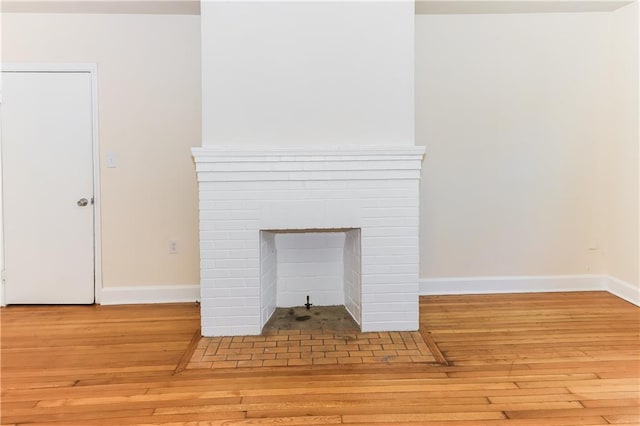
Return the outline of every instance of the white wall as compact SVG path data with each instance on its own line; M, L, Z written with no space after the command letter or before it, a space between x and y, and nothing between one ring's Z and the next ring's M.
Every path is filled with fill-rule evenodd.
M250 144L414 144L414 1L314 2L294 2L280 1L240 2L202 2L203 143Z
M2 15L2 61L9 62L67 63L89 62L98 64L98 123L101 163L103 287L198 284L199 280L198 256L197 187L190 147L200 145L200 81L199 16L85 14L6 14ZM106 153L113 153L117 160L117 168L105 168ZM169 255L168 239L178 240L178 254Z
M640 278L639 223L640 218L639 203L639 137L638 80L639 76L638 59L639 46L638 41L638 1L612 13L612 66L611 73L613 101L612 115L613 127L611 134L605 141L604 157L606 161L604 177L605 198L604 203L608 215L606 231L606 261L607 271L611 276L640 288Z
M421 191L421 277L527 276L607 273L602 253L604 248L603 213L599 208L601 195L598 191L599 144L611 137L611 125L608 115L611 86L610 73L611 13L584 13L489 15L425 15L416 17L416 143L426 146L427 158L424 164Z
M416 79L417 143L427 147L421 198L421 275L425 277L454 277L607 273L630 283L638 284L637 129L637 86L637 3L612 13L416 16ZM108 151L117 154L119 168L107 170L102 163L104 286L198 283L196 187L189 147L200 144L200 20L199 16L96 15L4 14L2 18L2 60L12 62L97 62L99 69L99 132L102 158ZM206 142L263 143L312 143L413 143L412 70L405 69L413 48L413 14L389 3L344 3L336 14L338 4L308 5L313 11L291 3L265 3L227 10L218 2L204 5L203 17L214 24L205 30L209 35L235 36L229 50L212 38L205 45L206 91L219 93L205 101ZM237 29L220 20L239 13L246 14ZM180 255L167 254L167 239L179 240ZM216 54L226 54L232 64L219 70ZM383 20L388 13L398 18L390 28ZM358 37L346 35L348 25L359 28ZM334 30L320 38L322 24ZM310 104L312 94L322 101ZM222 11L221 19L210 15Z

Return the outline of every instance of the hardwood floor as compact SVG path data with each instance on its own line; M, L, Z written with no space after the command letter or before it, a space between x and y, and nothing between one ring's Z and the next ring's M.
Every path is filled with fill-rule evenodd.
M134 306L48 307L9 307L1 310L2 424L111 425L144 424L206 425L315 424L388 425L417 424L442 425L640 425L640 309L606 292L467 296L421 297L421 320L449 362L448 366L409 364L238 368L227 370L183 370L186 349L194 346L193 336L199 326L198 306L191 304Z

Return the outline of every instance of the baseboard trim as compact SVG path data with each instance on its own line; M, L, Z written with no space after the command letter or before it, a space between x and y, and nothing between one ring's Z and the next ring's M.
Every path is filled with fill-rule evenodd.
M425 278L419 280L419 295L452 295L475 294L522 293L559 292L586 291L607 291L635 305L640 306L640 296L639 289L631 284L607 275L562 275L558 276L516 276L494 277L467 277L445 278Z
M596 275L565 275L561 276L526 276L480 277L434 278L420 279L419 290L421 295L441 295L474 294L517 293L584 291L607 290L604 276Z
M100 296L100 305L139 304L172 303L193 302L200 300L200 285L158 285L156 286L114 287L102 288Z
M424 296L433 295L491 294L508 293L568 292L575 291L606 291L635 305L640 307L640 288L614 277L603 275L563 275L559 276L526 276L480 277L431 278L419 279L419 294ZM158 285L156 286L113 287L103 288L100 295L100 305L170 303L194 302L200 300L200 285Z
M640 288L637 287L629 283L611 276L607 276L606 279L607 289L610 293L627 301L637 306L640 306Z

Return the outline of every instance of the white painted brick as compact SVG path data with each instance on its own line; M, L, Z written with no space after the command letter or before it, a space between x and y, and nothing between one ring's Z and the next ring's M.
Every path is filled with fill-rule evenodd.
M222 186L224 186L224 183L216 182L199 181L198 185L199 193L199 198L202 202L202 200L208 200L207 195L209 191L213 191L217 190ZM197 177L204 176L204 174L201 174Z
M206 230L201 227L200 229L201 235L201 239L207 241L211 241L215 243L222 241L228 240L231 234L228 232L210 230ZM202 226L202 221L201 224Z
M402 312L411 312L414 308L414 304L406 302L384 303L367 303L367 309L371 312L375 312L380 314L380 315L384 314Z
M248 307L243 304L239 306L230 306L214 307L211 312L205 311L208 316L222 316L231 318L236 317L242 317L246 315L251 311ZM257 305L256 308L260 308Z
M201 258L200 264L201 268L206 270L215 268L215 263L213 259Z
M228 288L245 287L245 280L242 278L222 278L218 279L215 279L213 283L213 288Z
M405 188L369 188L363 189L354 188L343 191L346 193L355 193L359 195L357 196L364 199L379 200L393 200L393 206L396 207L396 202L402 202L405 198L407 202L414 197L413 190L409 190Z
M409 254L401 255L384 255L378 256L362 255L362 267L373 265L405 265L410 264L416 266L419 261L418 255L407 255ZM393 250L390 249L389 252L393 254Z
M224 289L214 288L213 283L216 281L207 279L201 279L201 287L200 289L201 301L202 304L204 300L221 299L231 297L230 293L232 289ZM245 297L244 293L237 296L243 298Z
M290 174L296 172L280 171L243 171L233 172L229 172L204 172L198 174L198 180L202 182L225 182L227 183L235 181L259 181L282 180L290 180Z
M364 198L360 192L355 190L340 190L342 191L329 190L313 189L315 190L310 190L302 194L302 198L306 199L315 200L342 200L344 199L353 201L354 200Z
M215 222L213 221L209 221L201 220L199 224L200 231L216 232L218 231L215 227ZM228 234L225 233L227 236L220 237L225 239L228 238Z
M236 269L229 269L227 270L229 274L230 277L251 277L251 278L260 276L259 275L259 268L257 267L253 268L243 267L244 268Z
M226 162L202 163L198 165L197 170L199 172L213 172L236 171L249 171L253 170L266 171L275 169L274 164L279 164L277 163L250 161L228 161Z
M249 307L259 307L260 305L260 298L258 297L245 297L244 300L244 306Z
M302 183L304 188L310 190L316 189L327 190L341 190L349 188L350 186L348 181L306 181Z
M258 297L257 292L255 295L255 290L260 288L253 287L249 289L254 292L250 294L247 293L247 288L245 287L235 287L233 288L232 288L221 290L228 294L229 297L243 297L247 298L247 300L251 299L253 297Z
M231 258L231 252L228 250L222 250L212 249L202 250L201 248L201 254L202 258L211 259L227 259Z
M309 290L317 301L336 294L324 288L327 279L341 281L343 302L365 331L404 330L417 328L418 183L420 164L420 148L408 148L404 151L377 148L373 150L349 149L324 155L310 154L303 150L283 150L274 156L272 151L214 150L215 154L195 154L199 180L200 206L202 305L218 307L217 315L207 316L203 309L203 335L257 334L275 307L274 297L264 293L276 293L279 275L298 301ZM266 246L260 243L260 229L308 229L331 228L361 228L361 231L350 231L337 242L317 246L313 238L302 239L313 246L308 248L295 244L288 248ZM311 287L293 286L302 279L306 279ZM396 307L387 308L388 302L399 303ZM246 309L253 309L252 315L243 315ZM373 307L359 306L362 300ZM352 233L361 234L361 238L353 238ZM281 203L274 209L274 201ZM260 279L260 268L265 274Z
M216 259L215 261L214 259L214 268L225 268L229 269L238 268L244 268L245 264L245 263L244 259L219 259L221 260Z
M386 180L380 179L373 179L371 180L356 180L346 181L346 186L350 188L367 189L379 189L394 188L403 189L408 186L407 181L403 180L397 181L399 180L387 179Z
M247 269L259 269L260 265L260 261L258 257L253 258L247 257L248 258L244 258L244 262L243 267Z
M232 240L240 240L245 241L255 239L257 242L259 237L259 232L256 230L245 230L243 231L230 231L226 233L228 237L225 239Z
M238 200L216 199L211 199L212 207L201 211L215 210L219 210L225 212L233 211L238 210L255 210L259 208L260 202L256 200L244 200L240 199Z
M228 234L224 233L221 236L221 234L214 231L205 231L201 230L200 235L200 240L209 241L218 241L222 239L225 239Z
M232 316L218 315L218 308L201 307L202 317L205 318L211 318L215 319L211 322L216 326L221 326L225 325L232 326L241 326L247 324L259 324L259 316L255 315L246 315L246 309L245 311L245 315L241 316Z
M219 278L224 278L232 276L230 270L224 269L207 269L201 268L200 277L201 275L201 286L206 286L210 281L208 280Z
M310 180L328 180L332 179L339 180L367 180L404 179L418 179L420 176L420 172L412 170L393 170L393 174L386 171L371 171L367 170L357 171L314 171L310 172Z
M211 222L213 223L210 228L217 231L233 231L242 230L253 229L257 228L258 222L257 220L239 220L231 219L229 220L218 220ZM208 221L204 223L209 223Z
M314 250L322 250L322 247L329 248L343 248L345 239L344 232L303 232L301 233L283 233L277 234L275 238L278 250L292 250L290 251L307 249Z
M379 304L401 302L409 302L413 303L413 300L415 293L377 293L367 292L362 295L362 303L370 303Z
M208 320L210 319L205 320L203 317L201 332L203 336L215 337L232 336L255 335L260 335L260 328L252 326L221 326L217 327L208 325L215 319Z
M210 220L237 220L235 221L244 220L256 220L258 216L258 212L257 209L235 209L217 210L210 209L201 211L200 216L201 220L209 221Z
M362 313L363 319L363 323L373 322L378 323L400 321L408 321L415 320L417 313L417 308L415 311L393 312L379 312L373 310L369 311L365 308Z
M282 294L277 303L279 307L288 307L305 306L307 293L310 297L310 302L315 306L327 306L344 305L344 296L342 292L331 293L316 291L308 291L310 292L288 293L285 298Z
M342 262L343 252L342 246L339 247L332 247L321 249L304 248L302 249L286 249L278 248L278 254L280 258L288 260L282 263L297 263L320 262Z
M246 287L251 288L259 288L260 284L260 279L256 277L250 277L252 278L247 278L245 281Z
M417 288L418 277L417 270L412 273L406 274L388 274L383 276L378 274L373 273L369 273L363 272L362 276L363 286L365 282L367 285L386 284L411 283ZM387 288L392 289L397 286L390 286Z
M207 301L210 306L215 307L241 306L245 306L245 297L231 298L221 297L211 298L211 299ZM220 311L215 311L218 312Z
M260 200L269 200L298 201L302 200L306 198L306 192L301 190L300 191L292 189L286 188L278 189L273 188L268 190L262 191L260 196ZM281 183L286 185L286 182L278 182Z
M324 263L309 262L307 263L286 263L278 262L278 272L281 277L291 277L298 278L322 276L327 277L342 276L343 268L340 262Z
M372 285L365 285L363 282L363 294L417 294L418 290L418 286L412 283L397 283L392 285L388 284Z
M244 201L242 202L250 201L254 201L260 199L261 191L255 190L250 191L244 190L222 190L218 189L218 190L203 191L203 199L215 202L218 201Z
M230 250L241 249L250 250L246 247L246 243L242 240L235 240L221 239L214 242L210 242L212 248L221 250L225 249L226 250ZM254 250L256 249L251 249Z
M201 254L204 250L209 250L214 248L214 243L211 241L201 240L199 245Z

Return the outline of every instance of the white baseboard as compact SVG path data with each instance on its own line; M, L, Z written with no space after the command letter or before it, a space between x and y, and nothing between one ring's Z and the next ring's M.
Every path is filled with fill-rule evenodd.
M200 300L200 285L158 285L156 286L116 287L102 288L100 296L100 305L135 304L173 303L190 302L194 302Z
M419 279L419 295L450 295L473 294L522 293L555 292L588 291L607 291L640 307L640 296L638 288L630 284L612 277L603 275L563 275L559 276L522 276L488 277L431 278Z
M640 307L640 288L611 276L601 275L562 275L560 276L526 276L480 277L433 278L419 279L419 295L443 295L521 293L587 291L607 291L635 305ZM168 303L193 302L200 300L200 285L159 285L155 286L118 287L102 288L100 296L100 305Z
M605 277L598 275L570 275L566 276L519 276L440 278L428 278L420 280L419 289L421 295L440 295L473 294L518 293L583 291L606 290Z
M629 283L610 276L606 277L607 290L611 293L637 306L640 306L640 288Z

